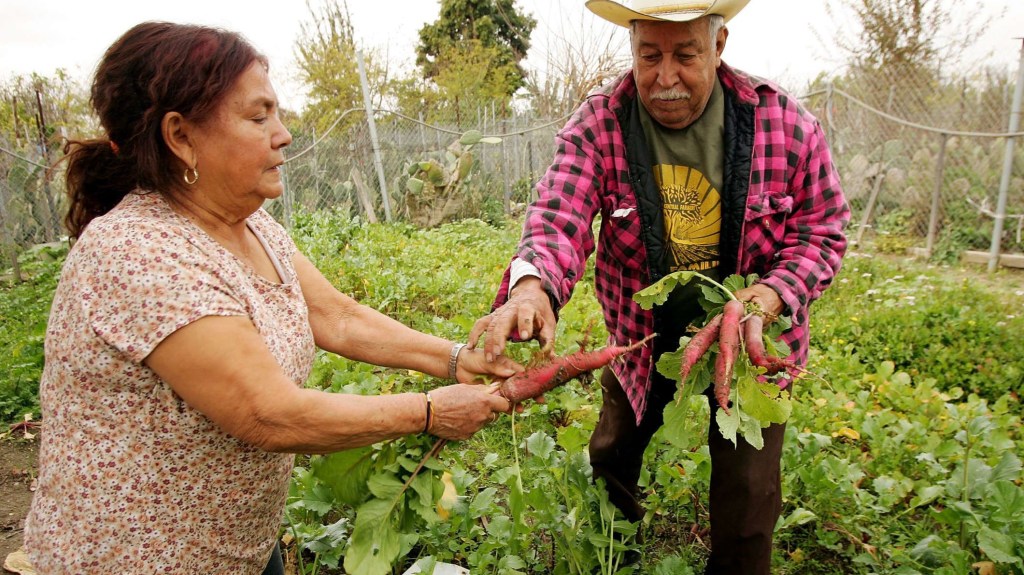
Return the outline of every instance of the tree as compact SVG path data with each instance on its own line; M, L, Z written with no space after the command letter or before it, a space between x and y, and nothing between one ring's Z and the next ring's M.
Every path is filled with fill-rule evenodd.
M851 63L859 68L903 67L908 65L929 66L935 63L937 52L934 35L948 19L948 13L937 0L839 0L842 5L854 14L861 28L859 38L851 38L841 35L837 36L836 43L850 58ZM830 0L826 4L827 11L834 19L837 13L834 2Z
M363 108L363 98L357 62L358 47L354 38L354 32L345 0L326 0L321 10L317 12L307 3L312 19L300 25L300 37L296 44L296 59L300 78L308 89L306 106L303 114L304 124L315 126L318 131L324 131L332 126L340 113L353 108ZM372 101L375 105L380 103L388 75L386 66L381 66L375 52L364 53L364 60ZM342 131L353 123L363 121L363 116L357 116L337 126Z
M425 25L421 30L416 62L422 69L424 78L436 80L459 65L459 59L473 60L478 65L485 63L488 70L481 75L491 82L499 80L503 83L488 90L498 90L507 99L525 84L526 73L519 63L525 58L530 45L530 36L536 25L536 20L519 12L513 4L513 0L442 0L439 18L435 23Z
M543 62L543 68L532 72L527 79L525 89L529 96L529 104L537 115L548 118L565 116L572 112L589 93L631 65L626 32L615 27L595 25L594 16L585 14L576 28L571 28L563 22L556 33L550 35L546 45L533 47L533 61ZM602 28L606 32L597 34Z
M8 144L16 148L25 145L40 146L40 137L52 151L60 148L62 136L73 137L91 136L97 129L96 120L91 114L88 103L88 92L63 69L57 69L52 78L35 74L24 76L14 76L0 86L0 132L14 138Z
M312 209L323 203L340 206L354 204L351 180L362 182L372 171L373 151L367 142L363 92L358 67L359 50L345 0L326 0L318 13L306 2L312 19L301 24L300 36L295 49L300 78L307 88L307 101L302 113L302 121L291 126L296 142L320 142L304 160L291 165L292 199L297 206ZM388 70L373 50L362 54L372 107L378 108L388 87ZM296 146L295 153L301 153L302 149ZM345 115L351 109L359 112ZM322 139L329 131L331 138Z
M0 175L0 244L20 246L57 240L62 234L63 195L61 186L52 183L63 175L59 169L49 169L63 156L63 145L66 138L77 139L94 137L97 131L96 120L89 110L87 92L62 69L58 69L52 78L36 74L13 77L0 87Z
M834 42L847 56L851 67L864 70L877 70L882 69L948 71L944 69L957 62L969 66L975 64L962 61L963 57L986 30L991 20L983 17L979 0L968 2L949 0L826 0L826 10L835 23ZM857 24L850 27L850 15ZM968 4L975 4L973 11Z
M837 25L834 43L846 54L849 65L847 88L855 90L856 96L876 107L909 120L935 125L943 124L945 108L933 100L954 64L958 63L987 28L989 21L981 16L982 10L972 10L962 2L955 3L951 0L826 0L826 9ZM857 24L850 26L850 16Z
M426 119L430 122L454 121L457 126L463 126L467 123L477 124L479 110L486 110L493 104L503 111L511 100L505 89L517 74L513 65L501 65L497 48L485 46L480 40L470 40L460 47L450 46L443 49L438 60L438 70L434 80L434 87L424 85L421 97L425 105Z

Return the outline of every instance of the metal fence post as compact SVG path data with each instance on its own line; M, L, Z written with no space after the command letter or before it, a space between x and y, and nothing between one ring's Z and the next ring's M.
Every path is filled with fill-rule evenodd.
M288 166L285 164L281 166L281 174L283 190L281 200L283 204L282 215L283 220L282 225L287 229L292 229L294 223L293 218L293 192L289 184L288 171Z
M357 52L357 58L358 68L366 112L374 159L386 221L390 222L392 219L386 181L382 162L370 94L362 54L361 52Z
M42 173L43 183L43 204L48 212L46 216L47 222L45 227L46 233L45 237L48 242L56 241L60 236L61 225L57 207L55 203L50 183L49 167L51 163L50 158L50 151L46 133L48 131L42 103L42 94L37 87L35 91L37 110L35 119L38 135L38 146L41 157L41 163L45 166Z
M1003 224L1006 214L1007 195L1012 171L1015 137L1008 134L1005 149L1003 171L1001 176L988 268L988 272L994 272L998 264ZM1010 116L1008 133L1013 134L1019 130L1021 113L1022 99L1024 95L1024 40L1022 42L1018 67L1018 72Z
M10 262L12 267L14 283L19 283L23 281L18 256L18 247L13 237L7 237L10 235L8 229L9 221L7 213L8 197L6 182L0 182L0 252L5 256L10 255Z
M418 128L420 136L421 143L422 153L424 153L428 150L426 139L425 131L424 126L425 122L422 111L418 113L418 122L419 120Z
M949 134L941 134L940 146L936 163L935 178L931 206L928 231L926 241L926 251L927 257L931 257L933 252L938 223L940 200L944 176L944 167L947 144L949 138Z
M501 151L501 163L503 179L503 209L505 214L508 215L511 213L511 201L510 170L508 158L507 142L508 138L506 120L503 120L502 124Z

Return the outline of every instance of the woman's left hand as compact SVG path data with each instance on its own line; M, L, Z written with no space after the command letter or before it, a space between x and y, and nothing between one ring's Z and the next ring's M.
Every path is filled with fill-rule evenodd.
M466 383L486 383L504 380L525 368L504 355L499 355L490 362L486 361L483 349L470 349L466 346L458 353L456 377L459 382Z

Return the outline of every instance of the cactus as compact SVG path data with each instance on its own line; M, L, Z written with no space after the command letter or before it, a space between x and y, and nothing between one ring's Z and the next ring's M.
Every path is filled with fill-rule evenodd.
M421 227L432 227L440 224L457 214L464 202L460 193L464 185L472 176L475 159L471 150L480 143L498 143L501 139L494 137L485 137L477 130L470 130L447 147L443 155L443 163L435 158L413 162L408 168L406 207L408 218L415 224Z

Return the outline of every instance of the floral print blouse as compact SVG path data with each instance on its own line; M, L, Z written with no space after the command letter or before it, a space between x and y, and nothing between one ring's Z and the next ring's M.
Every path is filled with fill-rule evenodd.
M306 305L291 261L296 248L284 229L262 208L246 220L275 262L283 283L274 283L258 275L191 222L173 211L159 193L132 193L107 214L92 221L68 254L52 306L45 343L45 364L40 390L43 426L38 486L25 527L25 547L40 574L262 573L280 527L294 456L266 452L233 438L185 402L142 361L172 332L205 316L246 316L252 321L286 374L300 387L309 374L315 350Z

